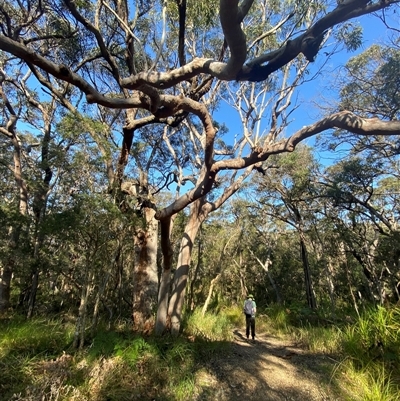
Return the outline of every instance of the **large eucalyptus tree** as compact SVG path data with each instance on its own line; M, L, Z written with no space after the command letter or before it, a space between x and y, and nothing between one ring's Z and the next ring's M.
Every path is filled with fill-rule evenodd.
M198 2L121 1L26 0L20 1L7 0L0 5L0 48L9 60L15 58L23 63L21 68L33 70L43 86L51 87L53 82L61 83L66 89L77 90L75 99L82 113L96 105L102 110L123 110L122 114L112 114L123 120L118 130L122 136L121 152L111 190L123 187L125 169L136 132L145 133L150 125L160 125L166 128L153 131L162 134L176 166L174 177L180 190L184 183L193 182L184 194L179 192L175 200L165 207L155 209L147 171L139 171L138 191L134 193L143 212L145 228L153 226L153 218L160 222L165 275L167 283L172 261L169 239L172 216L190 205L190 216L181 245L173 292L169 307L173 330L178 332L193 242L201 222L235 192L254 168L262 169L261 164L273 154L293 151L298 143L318 133L336 127L362 135L379 135L398 134L400 122L362 117L348 111L336 112L286 137L283 128L287 125L293 88L299 85L309 64L319 57L328 57L319 53L327 36L341 42L345 41L343 34L334 35L346 21L392 7L398 7L398 0L373 1L365 0L349 0L333 5L323 2L277 2L245 0L227 0ZM227 98L229 93L247 102L240 137L229 149L221 140L222 130L218 131L213 115L214 106L219 97ZM135 300L142 300L154 296L154 291L148 292L145 286L154 288L154 230L140 232L143 259L139 262L142 286L136 287ZM257 128L257 122L265 116L266 109L256 111L260 93L270 102L271 125ZM139 317L141 328L148 324L154 301L137 302L137 308L144 308ZM159 329L165 329L165 296L159 298ZM174 130L185 129L190 140L172 141ZM191 162L195 176L187 177L188 167L184 168L187 161ZM217 202L207 196L211 191L220 196ZM62 93L53 92L53 96L62 97ZM234 172L225 181L227 171Z

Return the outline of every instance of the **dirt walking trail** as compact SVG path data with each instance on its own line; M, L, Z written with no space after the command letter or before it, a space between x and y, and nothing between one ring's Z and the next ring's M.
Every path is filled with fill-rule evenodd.
M219 356L211 360L207 367L200 371L196 379L196 386L199 390L194 400L245 401L341 401L330 380L331 373L335 363L332 359L325 355L312 353L289 342L264 334L259 335L254 343L246 339L240 331L235 331L233 344L224 357Z

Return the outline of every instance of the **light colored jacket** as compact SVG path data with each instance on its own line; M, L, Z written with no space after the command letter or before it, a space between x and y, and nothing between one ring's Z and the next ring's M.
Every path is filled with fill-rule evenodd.
M247 301L250 300L252 301L252 311L251 316L254 317L255 317L256 311L256 305L255 301L250 298L249 298L245 300L244 303L243 309L244 311L244 307Z

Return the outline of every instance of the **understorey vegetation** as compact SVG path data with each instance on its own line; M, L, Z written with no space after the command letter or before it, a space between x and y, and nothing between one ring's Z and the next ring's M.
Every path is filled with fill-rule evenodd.
M214 400L219 386L210 387L209 380L220 380L215 364L226 359L233 358L238 365L243 364L242 358L233 352L232 343L234 332L243 331L243 317L240 307L225 306L218 312L208 312L201 318L201 310L196 310L187 320L182 334L179 338L171 337L143 336L133 333L128 322L121 319L114 322L112 329L102 325L80 352L73 348L74 325L68 316L26 319L16 316L2 319L0 329L0 364L2 371L0 382L1 395L4 400L111 400ZM311 358L330 358L330 367L322 374L324 385L335 399L346 400L371 400L397 401L400 388L400 360L399 356L400 336L400 314L398 309L372 308L364 311L361 316L347 315L345 321L337 321L333 324L328 317L322 314L311 314L297 307L288 308L276 305L261 309L257 318L257 332L265 338L278 338L307 350ZM254 346L258 356L253 356L252 363L257 364L259 358L265 358L261 340Z

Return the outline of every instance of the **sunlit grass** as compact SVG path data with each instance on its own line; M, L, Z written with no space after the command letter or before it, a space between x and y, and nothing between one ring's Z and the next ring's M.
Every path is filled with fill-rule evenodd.
M37 355L42 353L51 354L52 352L56 353L68 346L72 342L73 330L73 326L67 326L56 320L39 319L25 320L17 318L8 322L3 322L0 326L0 356L4 356L8 353L26 353L29 355Z
M343 331L341 345L344 362L338 366L336 377L339 383L344 378L345 387L351 395L351 399L366 401L400 401L400 314L398 308L389 308L377 307L366 311L354 324L346 326Z
M298 328L292 332L292 336L298 344L300 344L306 347L311 351L317 353L332 354L336 354L341 347L342 337L342 332L338 329L334 327L314 327L310 325L307 327Z
M358 319L354 325L348 325L344 331L343 345L345 353L355 360L362 366L369 362L370 359L378 359L390 364L394 364L399 370L400 366L400 358L399 354L400 346L400 308L387 309L382 307L378 307L367 311Z
M218 314L215 314L208 312L203 316L200 309L196 309L187 320L185 332L190 336L215 341L224 341L233 339L231 318L222 312Z
M268 319L268 325L267 329L269 333L277 335L286 335L291 332L292 326L291 327L292 312L287 308L280 306L282 305L273 304L266 309L266 315ZM261 328L259 324L260 317L259 315L258 319L258 326Z
M360 370L349 358L340 365L338 370L335 374L337 381L343 392L343 393L347 395L347 399L357 401L399 401L400 399L399 387L381 364L371 363L366 367Z
M131 330L118 332L102 330L92 339L90 345L82 351L71 350L72 333L62 323L52 320L44 320L28 321L17 320L1 328L0 387L4 399L26 400L31 399L39 399L46 394L50 399L69 400L112 400L119 401L135 399L149 400L157 398L180 401L191 399L196 390L195 379L196 373L209 358L222 350L219 342L189 341L184 337L175 338L165 337L142 337L134 334ZM225 322L222 326L217 325L211 331L216 338L221 331L223 338Z
M26 320L21 317L17 316L12 319L0 322L0 388L4 395L10 395L23 391L30 386L35 386L38 375L35 367L43 361L50 360L60 355L68 348L72 341L73 331L73 326L66 325L55 319L38 319Z

